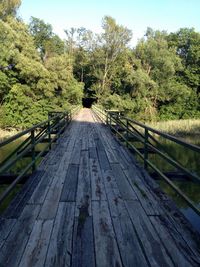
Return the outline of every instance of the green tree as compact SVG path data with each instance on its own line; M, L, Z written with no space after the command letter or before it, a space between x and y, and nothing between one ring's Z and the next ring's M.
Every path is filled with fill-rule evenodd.
M1 0L0 5L0 19L5 20L7 17L11 15L11 16L15 16L18 9L21 4L21 0Z
M102 23L102 27L104 31L100 38L101 48L98 53L99 57L98 60L100 61L101 67L98 72L98 77L100 78L100 82L103 94L106 89L107 86L109 89L109 84L112 73L112 69L113 69L116 63L119 56L123 53L131 39L132 35L131 31L127 29L127 28L117 24L115 20L111 17L107 16L105 16Z
M171 33L168 37L168 42L170 47L174 47L176 49L177 55L179 55L182 60L183 66L184 66L182 70L178 73L179 79L181 81L182 81L195 90L200 93L200 68L199 70L200 62L200 33L196 32L193 28L189 29L190 28L183 28L178 31L179 32L173 33Z
M29 24L29 30L34 39L35 45L37 49L39 49L40 54L42 59L44 58L46 49L45 48L47 41L48 41L52 38L53 34L52 26L50 24L46 23L42 20L38 18L32 17L31 16L31 20Z

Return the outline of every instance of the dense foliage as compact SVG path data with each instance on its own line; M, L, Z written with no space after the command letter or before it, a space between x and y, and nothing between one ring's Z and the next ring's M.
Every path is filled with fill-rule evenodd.
M22 20L16 17L17 10L20 5L21 0L2 0L0 6L0 121L1 127L27 127L46 118L48 111L55 110L64 110L73 105L80 104L83 96L88 97L96 97L99 103L108 109L117 108L141 120L178 119L200 117L200 34L193 29L181 29L177 32L168 34L148 28L145 35L132 50L129 45L133 33L127 28L117 24L113 18L106 16L102 22L102 34L96 34L84 28L77 29L73 28L65 30L67 40L61 40L57 35L53 33L52 26L37 18L32 17L29 25L25 25Z

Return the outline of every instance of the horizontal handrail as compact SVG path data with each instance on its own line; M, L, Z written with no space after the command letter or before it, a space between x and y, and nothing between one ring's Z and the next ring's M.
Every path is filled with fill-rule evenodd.
M5 190L0 197L0 205L4 200L21 180L22 180L25 174L32 168L32 173L36 168L36 163L39 158L45 153L47 149L51 149L51 146L54 141L58 139L60 135L65 129L76 113L81 107L76 107L71 110L67 112L50 112L48 115L48 119L42 122L32 126L32 127L21 132L11 137L0 143L0 149L5 146L11 143L28 134L30 135L18 145L3 161L0 165L0 175L7 171L11 169L16 163L30 152L31 152L31 162L24 167L12 183ZM43 142L43 140L48 140L47 145L40 151L36 151L36 145L37 145Z
M193 181L200 183L200 178L197 174L190 171L183 166L168 153L163 146L153 135L154 134L163 137L168 140L172 141L189 149L195 152L200 153L200 147L183 141L171 135L167 134L141 123L123 116L117 112L107 111L106 114L106 118L104 121L113 131L116 134L126 143L127 147L132 149L143 160L145 169L148 170L148 166L158 173L160 177L164 179L172 189L176 191L188 204L199 216L200 214L200 208L196 207L192 200L187 197L170 179L149 160L148 155L148 149L150 149L178 170L180 170L184 173ZM140 143L143 144L144 153L142 153L126 138L131 135ZM93 110L98 117L103 111L96 107L93 107ZM143 129L143 134L139 129L137 129L132 125L137 125ZM123 130L125 134L121 133L119 129ZM152 143L154 141L155 145Z
M171 141L173 141L179 144L189 148L193 150L193 151L200 152L200 147L196 146L196 145L188 143L188 142L183 141L176 137L171 135L158 130L144 124L136 121L132 119L125 117L122 118L137 125L154 133L158 134L158 135L163 137Z

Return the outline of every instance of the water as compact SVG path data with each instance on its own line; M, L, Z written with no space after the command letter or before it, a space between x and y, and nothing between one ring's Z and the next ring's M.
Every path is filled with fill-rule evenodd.
M181 147L183 146L178 145L171 141L167 141L161 138L158 140L163 144L165 148L170 154L187 168L195 172L200 176L200 157L199 153L193 152L191 150ZM162 180L159 183L162 189L174 200L181 211L189 220L196 229L200 232L200 216L196 215L193 211L187 204L175 191L171 189L167 183ZM187 182L175 181L174 183L190 198L192 199L196 206L200 207L200 185L191 182ZM154 154L150 154L149 159L164 172L169 171L174 171L175 169L169 164L159 156ZM25 139L20 139L10 144L0 149L0 162L18 145ZM19 170L23 168L30 160L29 158L20 160L13 169L15 172L19 172ZM184 140L190 143L200 146L200 137L193 137L188 138L184 138ZM5 189L5 185L0 185L0 194ZM42 149L46 145L40 144L36 149ZM8 203L12 197L7 199L7 205ZM19 190L20 186L16 189Z
M182 165L186 168L195 173L200 177L200 154L166 139L160 137L156 137L162 144L167 152L171 155L173 159L177 160ZM195 228L200 232L200 216L196 214L180 196L163 180L159 180L158 182L164 192L173 199L180 210L188 219ZM185 194L187 196L191 199L196 206L200 208L200 184L195 183L190 181L180 181L173 180L175 185L182 190ZM149 160L157 166L161 171L166 172L171 172L176 171L175 167L168 163L162 158L156 154L149 154ZM182 138L182 140L195 145L200 146L200 135L195 137L188 137ZM137 145L141 147L141 143ZM139 161L141 161L138 156Z
M4 161L10 153L16 149L27 137L22 137L18 139L9 144L5 145L4 147L0 148L0 163ZM31 158L29 157L25 158L23 158L17 161L12 168L8 171L5 173L18 174L22 170L31 162ZM22 185L20 184L18 184L11 192L6 198L0 206L0 213L8 206L10 202L19 190L21 189ZM36 151L40 151L44 149L49 145L47 144L39 144L35 146ZM0 195L4 192L8 185L0 184ZM36 165L40 164L41 158L37 160ZM31 174L31 168L27 173L27 174Z

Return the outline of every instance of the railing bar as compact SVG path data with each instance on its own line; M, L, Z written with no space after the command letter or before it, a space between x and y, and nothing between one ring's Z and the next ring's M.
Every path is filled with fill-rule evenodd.
M13 165L20 159L28 152L33 148L33 145L30 145L30 147L28 147L23 151L14 159L10 162L9 162L6 164L1 168L0 169L0 173L2 173L6 171L7 169ZM34 146L35 146L43 140L48 134L49 133L46 133L36 141Z
M32 136L30 136L26 138L16 149L7 156L7 158L6 158L1 162L0 166L3 166L5 163L7 161L15 155L13 154L16 154L18 150L26 144L26 142L30 141L31 137Z
M42 129L40 133L39 133L35 136L35 140L38 140L39 137L43 135L42 134L46 131L46 127L45 129ZM26 144L25 148L24 146L23 149L22 149L16 153L19 153L17 154L23 153L21 152L31 144L30 143ZM28 137L31 138L31 136Z
M176 185L172 182L170 181L168 177L166 177L158 168L157 169L153 163L151 163L147 158L146 163L156 171L170 186L185 200L194 211L200 215L200 211L192 202ZM135 151L144 161L144 155L137 150L138 149L133 146L133 145L129 143L130 147L135 150ZM122 137L123 139L123 136Z
M132 122L144 128L147 128L148 130L168 139L177 143L186 147L190 148L195 151L200 152L200 147L197 146L193 144L188 143L177 138L173 136L166 133L164 133L160 131L146 125L139 122L137 122L133 120L126 117L123 118L126 119L127 119Z
M140 131L136 129L133 125L129 123L129 126L137 133L142 137L144 138L144 135L140 132L138 132Z
M181 167L180 163L174 160L168 156L166 155L162 152L153 146L152 146L148 144L148 148L149 147L154 151L158 153L158 154L164 158L175 167L184 172L190 177L195 180L195 181L200 182L200 178L196 175L192 173L182 166Z
M103 120L102 118L97 112L96 110L96 113L94 109L93 111L94 113L102 122L104 122L104 118ZM96 109L96 108L95 107L95 109Z
M156 141L156 137L155 139L149 132L149 137L156 143L159 149L160 149L167 154L169 154L169 155L173 160L178 162L180 165L180 162L179 162L172 156L170 152L167 151L163 144L161 144L157 139ZM155 148L157 147L155 146L154 146ZM150 141L149 143L151 144Z
M128 128L128 132L133 136L136 138L137 138L138 142L141 142L143 144L144 143L144 139L145 139L143 135L141 136L142 137L138 136L129 129ZM114 121L117 123L117 121L114 117L113 120ZM115 131L118 131L115 129L114 127ZM120 126L122 125L117 124Z
M128 121L133 123L143 128L147 128L150 131L159 135L166 138L179 144L189 148L195 151L200 152L200 147L197 146L193 144L188 143L177 138L173 136L166 133L164 133L160 131L146 125L131 119L126 117L122 117L121 115L121 119L128 120ZM131 126L131 123L130 124Z
M171 181L170 180L167 176L166 176L156 167L148 160L147 161L148 165L150 165L150 167L154 169L166 182L179 194L189 205L198 215L200 215L200 211L188 197Z
M166 176L152 163L147 159L146 158L146 163L153 169L171 186L188 204L198 215L200 215L200 211L188 197ZM156 152L161 156L163 157L169 162L187 174L191 177L199 182L200 182L200 178L197 176L193 174L183 167L177 162L176 162L172 159L156 148L151 143L147 143L147 146L154 150ZM138 149L133 146L128 140L128 143L125 137L119 132L110 124L110 128L115 130L115 133L119 134L123 140L127 142L131 148L144 160L144 155L138 151ZM153 132L150 127L146 127L146 126L139 123L135 123L135 122L131 120L131 121L140 126L157 134L167 138L171 136L161 133L158 131L153 129ZM188 145L189 148L193 149L198 152L200 151L200 148L194 145L191 145L180 140L179 144ZM163 146L151 135L149 135L151 139L161 146ZM176 141L177 139L173 137L172 137L172 141ZM114 122L114 119L116 122L116 118L112 118ZM131 133L134 135L132 132Z
M26 153L32 149L46 137L49 133L45 127L44 129L42 129L40 133L39 132L35 138L32 134L32 139L33 137L34 139L34 144L29 146L25 149L13 160L9 162L1 168L1 172L5 171L5 170L13 165L18 160L22 158ZM39 157L41 157L46 150L47 150L48 146L46 146L40 153L35 156L31 163L27 165L23 171L18 176L8 187L3 193L0 197L0 204L4 200L16 185L23 177L30 168L35 165L35 163ZM22 136L26 133L33 131L38 127L35 127L39 125L40 126L53 120L50 119L33 127L6 140L6 142L2 142L1 145L2 146L8 143L13 141ZM60 118L59 123L55 122L52 128L52 124L50 130L51 131L56 127L61 126L59 130L59 133L63 131L66 127L65 119L66 114L65 114ZM31 140L31 134L23 143L23 146L30 138ZM51 143L53 143L56 138L57 140L57 136L56 135L53 139L52 137ZM15 150L15 154L19 148L19 147ZM70 117L70 121L71 119L73 117ZM22 147L22 144L19 146ZM55 119L55 115L53 118Z
M27 166L19 175L6 189L0 197L0 205L2 202L14 188L17 184L18 183L23 179L23 177L30 168L34 165L38 158L42 156L42 154L46 151L44 150L40 152L35 158L36 159L27 165Z
M1 147L21 137L26 134L31 132L33 130L37 128L39 128L47 123L48 123L49 120L46 120L46 121L39 123L30 128L19 133L9 138L4 141L0 142L0 147ZM52 120L51 118L50 121ZM57 117L59 117L58 115ZM55 120L55 117L54 118Z

